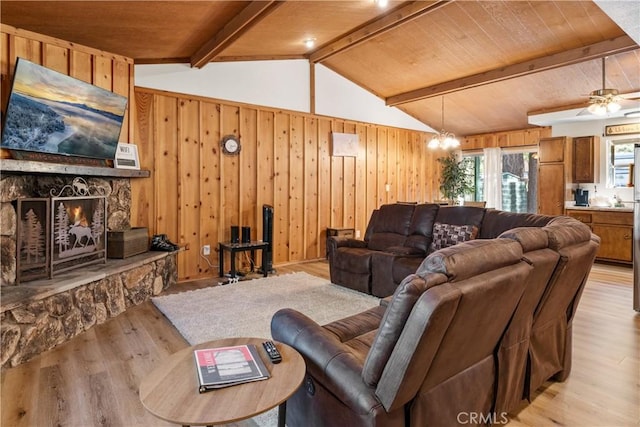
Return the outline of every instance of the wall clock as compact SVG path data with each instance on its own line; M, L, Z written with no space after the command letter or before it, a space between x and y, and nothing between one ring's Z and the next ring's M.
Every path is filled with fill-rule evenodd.
M222 138L221 143L221 147L224 154L231 155L236 155L240 153L241 147L240 142L238 137L234 135L227 135Z

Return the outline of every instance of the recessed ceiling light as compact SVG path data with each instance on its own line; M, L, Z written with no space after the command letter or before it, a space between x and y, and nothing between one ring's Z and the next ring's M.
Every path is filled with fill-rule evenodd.
M383 8L387 7L389 2L388 0L374 0L374 2L379 6L377 7Z
M315 44L316 39L314 38L309 38L305 40L304 43L307 48L312 48Z
M635 118L640 117L640 110L636 110L623 114L628 118Z

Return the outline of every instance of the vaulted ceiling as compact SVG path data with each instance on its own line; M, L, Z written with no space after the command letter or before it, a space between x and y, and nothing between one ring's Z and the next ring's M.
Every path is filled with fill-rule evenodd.
M640 91L640 50L634 28L640 28L639 2L609 1L602 8L592 1L392 1L383 9L372 0L344 1L1 1L0 22L32 31L134 58L136 63L188 62L195 67L205 67L210 61L228 61L278 59L307 59L312 63L324 65L435 129L441 128L443 98L445 106L445 127L459 136L528 127L527 113L549 111L572 107L586 107L589 92L602 88L602 57L606 57L606 87L617 89L630 98L637 98ZM307 48L303 40L315 38L315 47ZM629 108L640 108L640 102L628 100ZM605 13L603 9L615 9L615 13Z

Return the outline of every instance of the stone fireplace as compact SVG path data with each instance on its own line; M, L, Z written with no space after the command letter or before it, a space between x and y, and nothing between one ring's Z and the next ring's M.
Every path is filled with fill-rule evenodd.
M176 252L148 252L125 259L107 259L104 250L105 230L124 230L130 228L131 178L143 178L149 175L148 171L125 171L109 168L55 165L26 161L2 160L0 183L0 318L1 330L0 361L2 368L16 366L141 303L160 293L177 281ZM48 266L44 271L36 271L34 276L18 281L18 270L24 260ZM60 193L60 189L73 187L93 189L91 193L69 195ZM32 235L23 260L18 257L24 247L23 237L25 226ZM99 260L89 259L80 266L67 264L70 259L82 259L87 253ZM51 241L42 243L39 236L44 228ZM48 246L49 259L41 260L42 248ZM49 215L50 221L39 219ZM95 228L104 227L104 232Z
M43 277L47 277L94 263L106 263L107 252L106 247L106 195L95 189L104 190L104 187L92 187L83 178L77 177L72 180L72 185L65 185L61 190L51 189L51 198L21 198L17 200L16 221L17 225L16 240L16 282L19 283Z
M83 182L90 189L95 189L93 194L104 194L106 205L106 218L99 220L109 230L122 230L130 227L130 211L131 195L130 180L126 178L115 178L109 179L90 177L78 182L77 177L69 176L8 175L0 178L0 285L5 286L18 284L18 247L20 243L18 232L20 216L17 211L20 200L29 200L33 205L38 203L33 199L52 200L51 214L54 218L54 223L49 235L55 241L54 233L61 233L56 228L55 215L62 215L56 211L62 203L65 213L71 199L60 193L61 189L74 187ZM37 277L43 277L65 267L64 262L71 252L83 252L79 246L84 244L91 234L86 232L86 225L79 224L67 231L70 235L72 248L61 248L50 253L53 270ZM91 194L84 195L71 193L73 198L85 201L77 206L90 206L100 201ZM93 252L102 255L102 262L106 257L104 247L104 236L102 236L102 249ZM40 222L44 228L49 219ZM52 197L52 190L61 197Z

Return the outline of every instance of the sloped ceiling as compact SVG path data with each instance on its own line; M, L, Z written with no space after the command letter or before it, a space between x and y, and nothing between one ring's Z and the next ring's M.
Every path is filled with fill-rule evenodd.
M588 94L602 85L601 57L607 56L606 85L623 93L640 92L640 51L638 47L640 16L638 2L608 1L445 1L391 2L384 10L371 1L209 1L6 1L2 0L0 22L10 25L134 58L137 63L187 62L200 68L211 61L224 61L305 58L312 63L321 63L435 129L441 128L443 98L445 106L444 127L460 136L528 127L527 113L586 107ZM302 41L315 38L316 46L308 49ZM630 108L640 104L629 101Z

